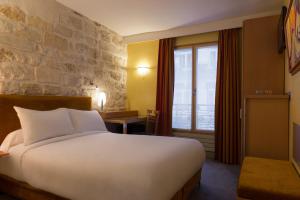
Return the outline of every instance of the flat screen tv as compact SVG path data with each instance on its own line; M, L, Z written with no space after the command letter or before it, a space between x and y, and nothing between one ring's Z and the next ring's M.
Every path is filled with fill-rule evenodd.
M293 125L293 144L292 160L293 164L297 171L300 176L300 125L299 125L295 123Z
M278 24L278 51L279 53L283 53L283 51L284 51L286 47L285 38L285 20L287 12L287 8L286 7L282 7L281 13Z

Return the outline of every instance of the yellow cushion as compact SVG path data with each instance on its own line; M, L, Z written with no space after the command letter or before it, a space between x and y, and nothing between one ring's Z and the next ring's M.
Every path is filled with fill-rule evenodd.
M243 163L239 180L238 193L239 197L247 198L251 199L276 200L276 199L293 200L300 199L300 179L298 175L291 162L285 161L266 159L260 158L246 157L243 162Z

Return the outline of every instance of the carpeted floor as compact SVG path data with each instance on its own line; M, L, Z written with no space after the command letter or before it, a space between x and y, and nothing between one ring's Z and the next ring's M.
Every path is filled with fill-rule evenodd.
M202 173L201 186L194 191L191 196L191 200L236 200L236 187L240 169L239 166L234 166L222 164L215 162L216 161L207 160L203 168ZM5 195L0 195L0 200L16 200L13 198L9 197Z
M222 164L215 161L207 160L202 170L201 186L192 193L190 200L236 200L236 192L238 179L240 170L240 166L228 165Z

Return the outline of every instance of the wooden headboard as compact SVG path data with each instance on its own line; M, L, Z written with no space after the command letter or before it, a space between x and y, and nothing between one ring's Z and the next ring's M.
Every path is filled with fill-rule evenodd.
M13 106L18 106L24 108L32 109L37 110L51 110L63 107L66 108L70 108L82 110L91 110L91 97L77 97L55 96L30 96L8 95L0 95L0 145L6 136L6 135L15 130L20 129L21 125L17 116L17 114L13 108Z

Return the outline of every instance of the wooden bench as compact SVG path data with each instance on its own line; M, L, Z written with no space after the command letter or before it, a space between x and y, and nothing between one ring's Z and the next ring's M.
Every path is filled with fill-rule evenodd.
M275 160L259 158L250 157L246 157L243 162L243 163L239 179L238 190L238 199L240 200L244 199L257 200L300 200L300 179L298 174L294 168L291 162L287 161Z

